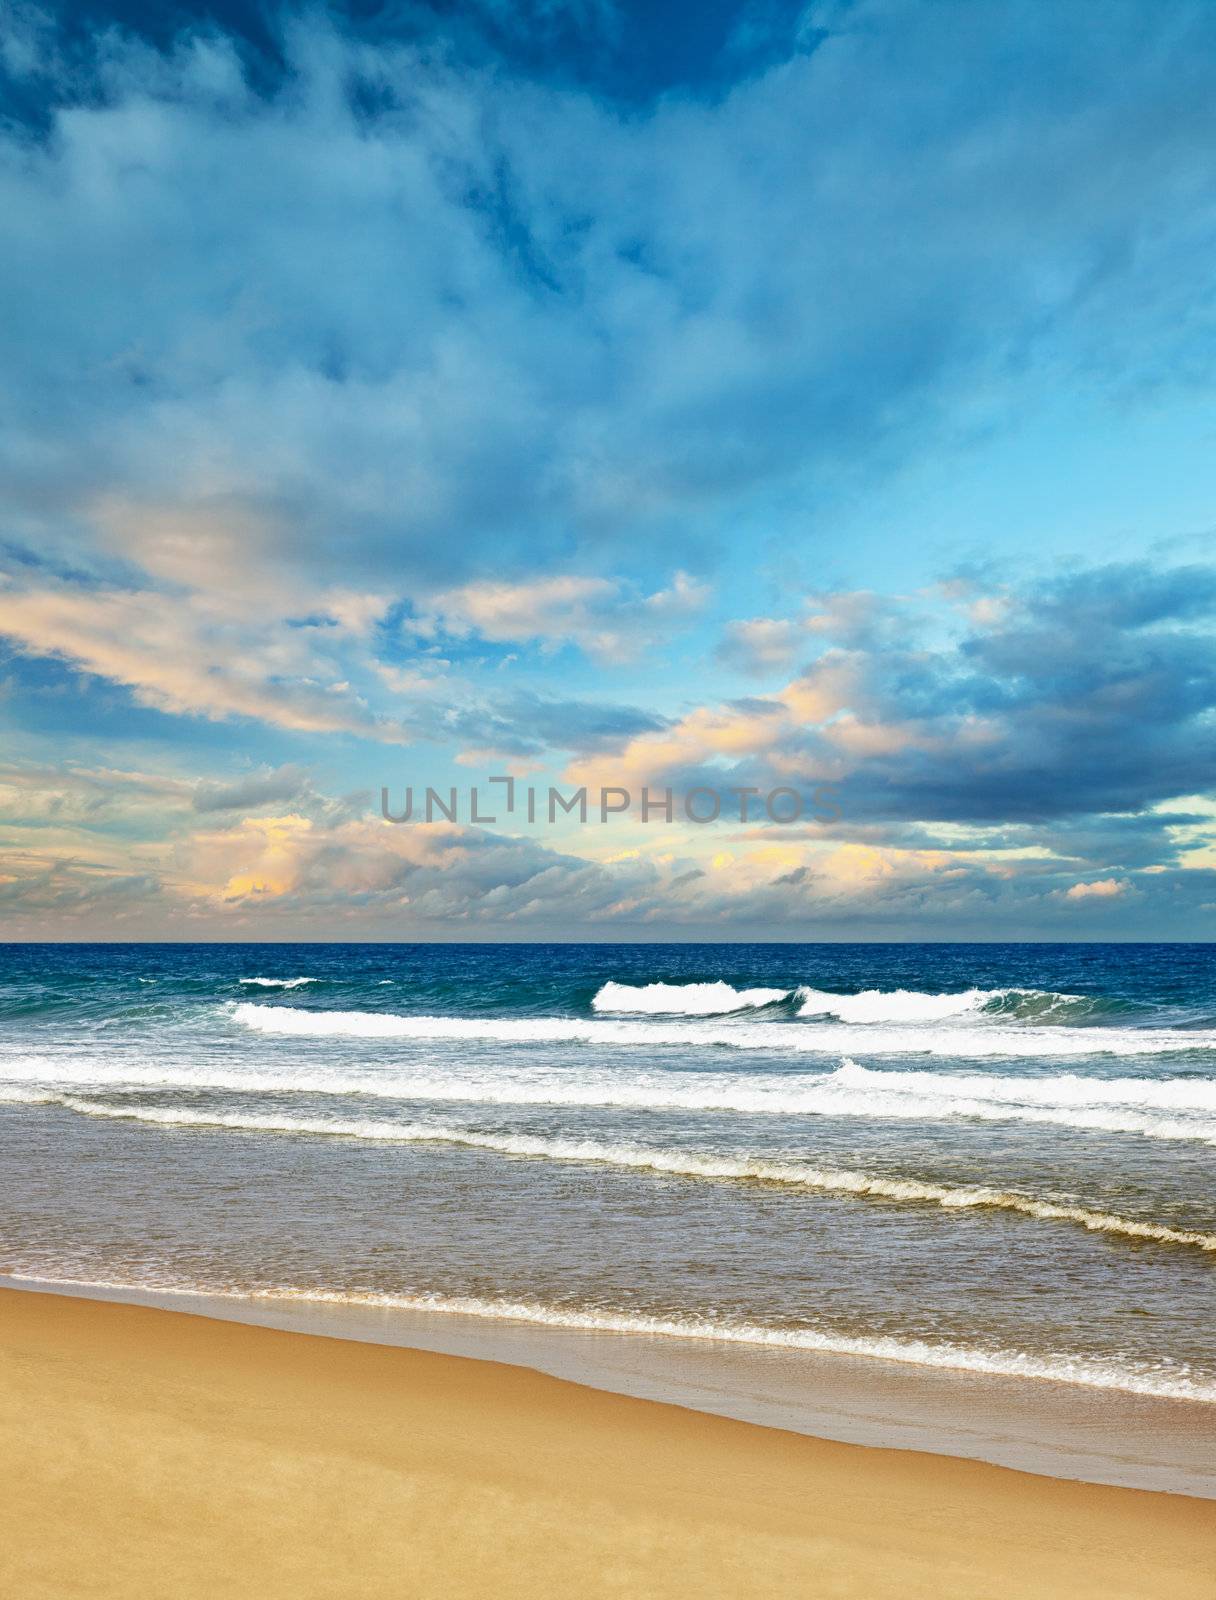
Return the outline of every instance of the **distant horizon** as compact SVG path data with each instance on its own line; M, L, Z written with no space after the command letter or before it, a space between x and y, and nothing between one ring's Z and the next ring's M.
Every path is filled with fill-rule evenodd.
M1103 947L1114 944L1150 948L1175 945L1202 948L1216 944L1214 940L1142 940L1128 936L1098 940L1077 938L1066 940L1028 939L789 939L753 938L715 939L630 938L504 939L487 937L479 939L394 939L390 938L342 939L303 938L281 939L25 939L0 939L0 948L30 945L131 947L201 945L285 948L300 946L348 946L375 945L389 947L447 946L494 947L528 946L532 947L646 945L684 948L690 945L729 947L754 945L785 947L877 946L887 948L934 946L1020 946Z

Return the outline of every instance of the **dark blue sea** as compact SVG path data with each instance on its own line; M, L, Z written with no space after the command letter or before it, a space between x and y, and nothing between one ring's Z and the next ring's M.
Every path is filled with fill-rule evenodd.
M280 1300L404 1307L501 1320L823 1352L1208 1401L1216 1400L1216 948L1205 945L170 945L0 946L0 1265L22 1279Z

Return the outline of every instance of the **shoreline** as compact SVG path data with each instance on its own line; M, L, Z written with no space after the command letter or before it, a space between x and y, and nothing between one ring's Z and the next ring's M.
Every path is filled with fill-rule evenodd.
M605 1392L658 1402L828 1441L972 1460L1046 1477L1216 1500L1216 1408L1211 1403L1144 1395L1034 1377L999 1375L836 1353L719 1344L711 1340L592 1330L452 1313L317 1300L156 1289L0 1274L0 1288L108 1303L139 1305L245 1325L512 1365Z
M867 1599L1034 1600L1199 1600L1210 1595L1216 1505L1203 1499L1070 1482L938 1455L833 1442L598 1390L498 1362L244 1325L183 1312L18 1289L0 1289L0 1443L10 1467L0 1551L8 1591L29 1600L66 1594L264 1597L450 1593L739 1596L785 1589Z

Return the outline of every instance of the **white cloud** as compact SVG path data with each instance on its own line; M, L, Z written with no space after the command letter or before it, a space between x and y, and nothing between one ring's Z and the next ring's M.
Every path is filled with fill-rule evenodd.
M1128 887L1127 882L1111 878L1085 883L1077 883L1066 891L1065 898L1070 901L1104 900L1116 898L1126 893Z
M912 635L918 618L904 600L863 590L849 590L805 595L800 615L789 617L760 617L729 623L715 652L722 663L761 678L793 667L801 656L821 653L825 640L847 649L870 649L904 642Z
M760 677L791 668L799 651L806 646L805 625L792 619L759 617L729 623L717 649L718 658L725 664Z
M62 658L83 670L130 688L138 702L165 711L220 720L236 716L252 718L288 729L312 732L358 732L391 742L403 742L409 737L401 724L377 719L341 679L332 659L312 631L286 627L281 616L254 621L199 593L168 596L154 591L101 589L64 584L39 588L0 588L0 631L29 654Z
M644 596L620 581L588 576L561 575L516 582L489 579L438 594L431 603L430 612L415 624L424 634L433 628L455 637L471 632L497 644L539 642L551 649L571 642L602 665L629 660L653 643L656 629L667 635L672 629L690 623L708 599L708 587L677 571L668 587Z

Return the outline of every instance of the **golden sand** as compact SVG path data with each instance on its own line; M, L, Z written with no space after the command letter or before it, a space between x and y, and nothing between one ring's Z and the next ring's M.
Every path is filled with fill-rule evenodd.
M174 1312L0 1289L0 1593L11 1599L268 1600L410 1596L854 1597L858 1600L1212 1599L1216 1594L1216 1502L1073 1483L942 1457L837 1444L593 1390L506 1365L242 1326Z

